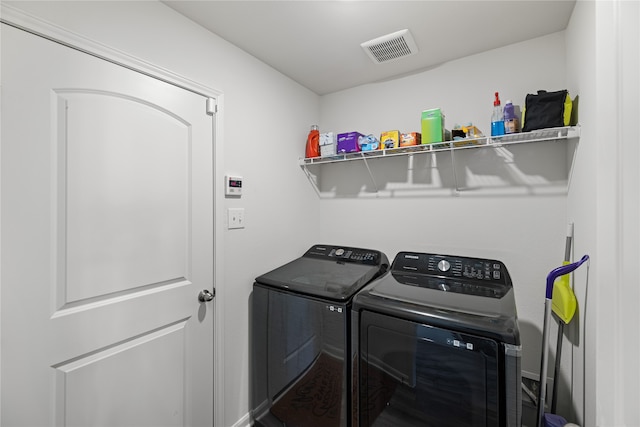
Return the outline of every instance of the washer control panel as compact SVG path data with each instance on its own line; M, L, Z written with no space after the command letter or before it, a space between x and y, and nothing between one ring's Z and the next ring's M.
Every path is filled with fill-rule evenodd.
M502 262L495 260L434 254L404 252L400 252L396 257L391 268L392 271L423 274L432 276L506 284L510 284L510 278L505 266Z
M380 251L359 248L325 245L315 245L306 252L304 256L307 257L320 258L330 260L335 260L341 262L345 262L358 263L370 265L379 265L383 263L388 263L385 256Z

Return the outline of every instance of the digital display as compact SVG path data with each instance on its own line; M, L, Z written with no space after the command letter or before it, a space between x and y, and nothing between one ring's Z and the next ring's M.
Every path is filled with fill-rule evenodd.
M241 197L242 191L242 185L243 177L236 175L225 175L225 195L233 197Z

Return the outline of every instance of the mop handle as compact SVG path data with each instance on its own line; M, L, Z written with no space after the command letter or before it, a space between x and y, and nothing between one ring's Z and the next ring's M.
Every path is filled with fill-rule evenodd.
M553 285L556 279L561 276L571 273L579 267L590 258L588 255L584 255L580 260L574 263L561 266L556 268L549 273L547 277L546 284L546 299L551 300L553 293Z

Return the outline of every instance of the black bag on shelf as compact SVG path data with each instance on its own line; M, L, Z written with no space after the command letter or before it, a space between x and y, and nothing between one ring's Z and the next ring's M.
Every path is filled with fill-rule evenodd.
M525 100L525 106L522 131L526 132L539 129L568 126L570 122L572 105L571 99L567 90L548 92L540 89L537 94L527 94Z

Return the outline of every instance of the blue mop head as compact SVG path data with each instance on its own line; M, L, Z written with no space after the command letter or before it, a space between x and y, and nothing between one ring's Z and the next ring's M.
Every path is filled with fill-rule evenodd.
M544 426L547 427L564 427L567 423L567 421L562 417L558 415L552 414L545 414L544 417Z

